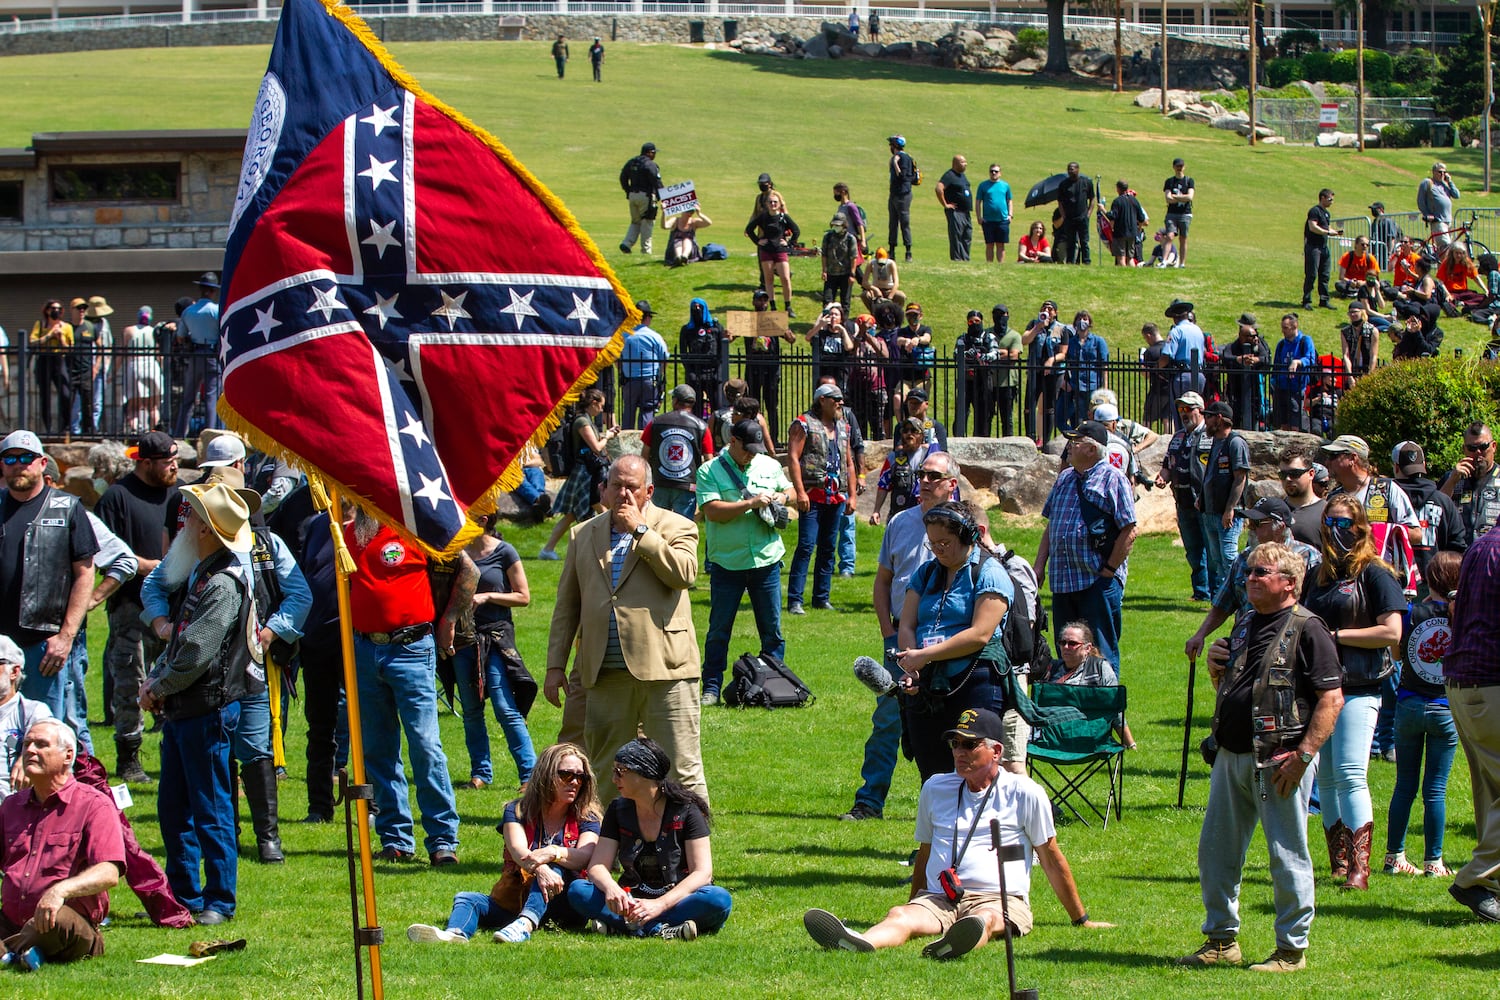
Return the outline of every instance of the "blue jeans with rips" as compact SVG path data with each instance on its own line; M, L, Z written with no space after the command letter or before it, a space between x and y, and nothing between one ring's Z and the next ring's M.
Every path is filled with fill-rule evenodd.
M662 912L658 921L632 928L620 917L608 908L604 893L588 878L578 878L568 887L567 898L574 911L582 918L600 920L612 933L641 937L654 936L664 927L680 924L687 920L693 920L700 932L715 932L728 920L732 906L732 897L726 889L716 885L703 886Z
M1176 518L1191 576L1192 595L1195 600L1211 601L1215 595L1209 588L1209 579L1206 543L1198 511L1192 506L1179 503L1176 508Z
M813 503L807 512L801 515L798 521L798 538L789 573L788 588L788 601L798 603L803 601L809 567L816 549L816 562L813 567L814 581L812 597L813 602L824 602L830 599L840 515L846 505Z
M746 570L730 570L712 562L708 563L710 583L710 612L703 662L702 693L719 693L722 689L734 621L743 598L748 593L760 642L759 652L784 660L785 642L781 627L781 561L770 565Z
M1081 591L1054 594L1052 620L1054 647L1059 643L1061 631L1068 622L1079 620L1087 622L1095 635L1095 644L1103 656L1110 661L1119 677L1120 673L1120 640L1122 621L1123 584L1118 579L1098 576L1091 586Z
M215 910L232 917L236 906L237 862L233 792L230 779L230 757L233 734L239 720L240 703L232 703L223 708L194 718L163 722L158 808L166 856L165 871L174 896L191 911Z
M855 802L881 812L888 796L899 754L902 725L899 700L893 691L877 698L871 718L871 731L865 742L861 774L862 785L855 793ZM896 635L885 639L884 665L895 677L899 669L891 656L899 643Z
M438 725L434 639L430 634L411 643L379 645L360 635L355 638L357 682L362 715L367 771L379 812L375 824L382 846L412 852L415 848L406 780L400 750L401 732L406 732L427 850L454 849L458 843L458 816Z
M484 669L484 687L501 728L521 783L528 781L536 762L536 755L525 719L517 706L504 661L498 649L491 647ZM484 716L485 704L479 693L478 679L477 646L470 646L455 651L453 661L462 713L466 745L471 764L470 776L491 784L493 780L489 737Z
M1388 811L1387 852L1394 853L1404 850L1411 809L1420 785L1423 806L1424 861L1442 859L1446 816L1446 793L1451 767L1459 745L1457 730L1449 706L1411 696L1399 699L1395 711L1396 781Z

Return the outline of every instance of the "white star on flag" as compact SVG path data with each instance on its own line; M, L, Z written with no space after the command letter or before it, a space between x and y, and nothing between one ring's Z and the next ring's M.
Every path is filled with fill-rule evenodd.
M388 298L381 295L375 292L376 303L364 310L364 314L376 316L380 329L384 330L388 320L394 319L398 320L404 317L395 309L394 304L399 296L399 292L394 293Z
M386 250L391 247L399 247L403 246L392 234L397 221L393 220L383 225L377 225L371 220L371 234L360 242L364 245L369 245L377 248L377 257L382 260Z
M456 297L450 296L444 290L439 289L443 302L442 306L432 311L432 315L444 318L448 323L450 332L454 329L454 320L472 318L470 313L463 308L464 301L467 296L467 290Z
M580 327L580 334L586 334L588 321L598 318L592 309L593 292L585 298L581 298L576 292L572 294L575 309L565 318L578 320Z
M423 446L431 443L422 424L414 414L407 414L408 422L398 433L410 436L418 446Z
M338 299L338 289L336 285L326 289L313 288L318 300L306 311L309 313L317 311L322 312L325 323L330 321L332 311L348 311L347 306Z
M258 321L249 332L253 334L261 334L268 343L273 329L283 324L273 316L275 305L273 301L267 309L254 308Z
M366 170L358 172L358 176L367 177L372 180L372 190L377 190L382 182L389 180L395 184L396 180L391 170L397 161L379 161L373 154L369 154L369 166Z
M449 497L443 489L442 478L430 478L423 474L417 473L423 484L423 489L414 492L412 496L427 499L435 510L441 502L449 501Z
M523 296L518 295L513 288L508 290L511 298L509 305L499 310L499 312L510 314L515 319L517 331L521 327L526 316L539 316L538 312L531 306L531 299L536 292L532 291Z
M393 115L398 105L387 108L382 108L372 105L370 116L359 119L360 122L371 125L377 137L381 135L385 127L399 127Z

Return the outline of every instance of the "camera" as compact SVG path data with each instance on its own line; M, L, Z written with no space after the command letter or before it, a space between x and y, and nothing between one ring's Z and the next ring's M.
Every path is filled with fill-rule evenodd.
M941 871L938 878L941 889L948 900L955 905L959 903L965 894L965 890L954 868L950 867Z

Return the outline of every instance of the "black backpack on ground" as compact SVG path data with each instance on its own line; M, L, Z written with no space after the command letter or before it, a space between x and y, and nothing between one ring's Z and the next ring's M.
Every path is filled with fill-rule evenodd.
M805 684L780 660L770 655L758 655L747 652L735 661L732 667L732 681L724 691L724 704L733 707L763 707L768 709L784 707L803 707L813 702L815 698Z

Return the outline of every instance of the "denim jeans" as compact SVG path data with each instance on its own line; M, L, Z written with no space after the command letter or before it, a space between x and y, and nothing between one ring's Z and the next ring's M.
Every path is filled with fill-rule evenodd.
M20 694L29 699L46 703L54 718L65 719L77 716L72 697L73 686L70 682L70 673L67 660L61 670L50 676L41 674L40 664L45 652L45 642L23 648L24 670L20 686ZM81 629L75 640L73 650L77 650L80 644L86 644L86 631Z
M840 516L845 504L825 504L813 503L807 512L801 515L798 521L798 538L789 573L788 588L788 601L798 603L803 601L809 566L816 548L812 601L817 602L828 601L830 597Z
M780 585L781 561L768 566L746 570L730 570L712 562L707 563L710 582L710 604L708 630L704 651L702 689L704 693L720 693L723 683L734 622L743 597L748 593L760 642L759 652L784 660L785 642L781 627L780 608L781 590Z
M1380 701L1378 688L1362 688L1344 692L1345 701L1332 734L1321 750L1318 772L1319 803L1325 829L1330 828L1341 820L1353 831L1374 820L1367 778L1370 742Z
M86 676L88 664L86 627L80 629L62 672L67 676L66 686L68 710L63 719L75 732L80 749L92 756L94 751L87 720Z
M1282 797L1274 788L1271 769L1257 770L1253 753L1234 753L1220 749L1211 774L1209 798L1198 849L1200 887L1205 909L1204 936L1223 941L1237 936L1241 928L1239 899L1245 860L1255 826L1259 821L1267 843L1274 898L1277 947L1305 950L1314 913L1314 876L1307 835L1307 803L1312 783L1312 774L1305 773L1297 793Z
M1238 545L1244 524L1243 518L1234 518L1229 529L1223 527L1221 516L1200 512L1199 516L1205 551L1211 595L1217 595L1227 576L1230 567L1238 554Z
M898 759L902 726L900 703L893 691L877 698L871 718L871 731L865 742L861 774L862 783L855 795L855 803L881 811L890 789ZM894 677L899 669L894 663L892 655L898 644L897 636L891 636L885 640L884 666Z
M1215 594L1209 590L1209 580L1206 544L1198 511L1189 504L1179 503L1176 507L1176 518L1191 576L1192 595L1195 600L1211 601Z
M1103 656L1111 662L1118 676L1120 672L1120 644L1123 585L1118 578L1107 578L1100 576L1085 590L1069 593L1054 593L1052 619L1054 647L1059 643L1060 632L1068 622L1079 620L1087 622L1095 634L1095 644Z
M230 754L234 731L239 721L240 703L232 703L219 710L189 719L164 721L162 728L160 777L158 789L158 809L166 859L165 870L173 895L191 911L216 910L228 916L234 915L237 878L237 849L235 833L233 788L230 779Z
M656 489L652 501L659 507L663 507L691 520L695 518L697 507L696 492L672 487L663 486Z
M523 507L531 507L546 491L545 471L537 467L522 467L522 483L510 494Z
M1412 696L1399 699L1395 709L1396 781L1389 808L1386 850L1391 853L1403 851L1411 808L1420 784L1423 806L1424 860L1430 861L1442 858L1446 816L1446 791L1452 763L1458 748L1458 734L1450 709L1445 705Z
M567 899L574 911L583 918L599 920L613 933L643 937L655 935L662 927L680 924L687 920L693 920L700 932L715 932L728 920L732 905L732 899L729 892L720 886L712 885L701 887L662 912L659 920L634 929L607 907L604 894L589 878L578 878L568 887Z
M1399 671L1393 670L1381 684L1381 701L1371 746L1371 755L1381 755L1395 747L1394 721L1397 699Z
M524 914L530 919L534 927L540 927L549 916L556 922L568 924L577 922L567 900L566 890L558 894L549 904L535 879L528 882L529 888L520 913L514 913L499 905L488 893L462 892L455 894L453 906L447 921L446 929L463 933L467 937L472 938L479 928L501 928ZM550 866L555 873L566 877L566 873L555 866Z
M268 690L241 700L239 719L234 731L232 752L235 759L247 765L272 756L270 703Z
M405 730L425 835L424 845L429 854L439 849L454 849L458 843L458 819L447 762L438 728L434 644L431 634L408 644L379 645L358 634L355 640L357 691L362 717L367 772L379 811L375 824L382 846L414 852L413 826L400 748L401 731Z
M484 686L514 762L520 783L528 781L536 762L536 754L528 731L526 719L518 709L502 656L497 648L491 647L485 666ZM468 646L457 651L453 658L464 728L465 741L471 764L470 777L493 783L489 736L484 717L485 705L479 691L477 671L477 646Z
M857 515L842 508L838 528L839 533L837 549L837 568L840 573L854 575L856 568L856 529Z

